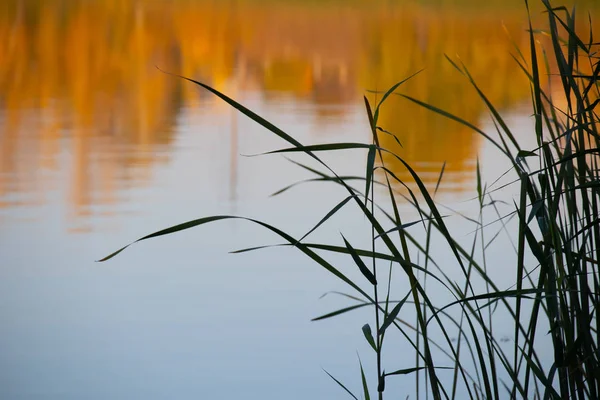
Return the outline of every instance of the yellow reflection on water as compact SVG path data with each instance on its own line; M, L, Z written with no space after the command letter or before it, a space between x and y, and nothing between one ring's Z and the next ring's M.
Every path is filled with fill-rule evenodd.
M492 102L500 109L514 107L529 98L529 85L512 58L513 42L525 50L528 45L525 16L521 1L489 3L485 9L440 1L436 6L366 1L312 3L291 1L31 0L5 0L0 7L0 176L0 205L15 205L6 199L12 193L36 193L42 203L47 188L40 170L58 170L61 151L70 154L68 203L77 215L84 215L91 204L117 202L119 188L145 184L154 165L168 159L176 132L175 122L183 107L197 107L203 101L203 112L214 114L226 110L227 106L200 98L196 88L158 72L154 66L200 79L234 96L245 91L260 91L265 102L279 102L281 93L311 103L317 120L323 118L347 129L343 119L359 105L366 90L382 90L422 68L426 71L402 87L404 92L475 122L486 111L476 93L444 58L444 54L460 57ZM445 188L461 190L471 179L479 139L466 129L393 95L380 118L380 126L398 135L404 147L384 135L384 143L423 171L427 182L434 182L444 160L451 184ZM390 160L392 168L404 177L403 168Z

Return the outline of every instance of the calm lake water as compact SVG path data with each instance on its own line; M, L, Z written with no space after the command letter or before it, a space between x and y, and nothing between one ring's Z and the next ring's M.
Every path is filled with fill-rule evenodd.
M344 394L322 371L323 367L358 392L360 385L356 350L368 366L374 361L360 330L371 314L359 313L313 324L310 319L348 303L343 299L321 294L346 288L295 250L279 248L241 255L227 254L230 250L277 242L277 238L247 223L224 222L137 245L107 264L93 261L145 234L187 220L215 214L236 214L264 219L299 236L312 227L344 194L336 188L315 182L272 198L268 195L309 174L279 156L242 157L288 146L194 85L161 72L155 67L201 80L245 104L304 143L369 141L363 99L424 68L400 91L453 112L493 132L484 107L477 94L444 57L462 60L482 89L520 134L531 128L528 83L512 58L515 45L527 49L526 15L521 1L491 2L484 7L452 2L331 1L321 2L280 1L44 0L4 0L0 6L0 393L1 399L255 399L343 398ZM444 161L447 167L437 200L469 211L474 205L476 159L481 160L484 177L492 181L509 168L488 144L465 128L394 96L380 117L380 125L400 138L403 148L385 136L383 144L403 155L433 188ZM364 219L349 211L333 219L330 226L313 238L340 244L340 231L360 242L370 234ZM366 153L357 151L327 156L340 173L363 175ZM390 350L389 368L406 368L415 365L398 339L397 348ZM388 390L410 396L411 377L390 383ZM457 218L454 227L469 240L470 229ZM390 164L395 175L409 179L401 164ZM400 205L408 219L417 217L408 206ZM498 281L511 279L498 267ZM524 147L534 139L523 134Z

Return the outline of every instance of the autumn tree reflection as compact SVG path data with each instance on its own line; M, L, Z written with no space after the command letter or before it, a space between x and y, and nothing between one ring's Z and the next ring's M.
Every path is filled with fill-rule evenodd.
M509 37L519 46L527 47L526 19L520 1L489 3L484 9L440 1L435 5L365 1L339 2L252 1L38 0L5 0L0 7L0 199L7 204L9 194L26 193L31 201L39 201L45 189L40 170L57 168L60 153L67 150L72 156L69 200L76 213L85 213L91 204L118 201L118 191L125 186L142 184L154 165L167 159L175 135L177 116L184 107L229 118L226 105L203 99L196 88L158 72L155 66L203 80L233 95L250 90L261 92L264 103L278 102L281 94L313 104L314 117L342 124L348 113L355 113L366 90L381 90L424 67L425 72L405 86L402 91L475 122L485 110L477 95L444 58L444 54L461 57L492 102L500 108L511 108L528 99L528 84L510 55L514 50ZM384 139L384 144L402 155L422 172L429 183L434 181L443 161L447 161L449 188L461 189L471 178L478 139L462 127L395 97L384 110L379 124L397 134L405 147L399 149L393 140ZM401 167L392 162L391 167L404 177Z

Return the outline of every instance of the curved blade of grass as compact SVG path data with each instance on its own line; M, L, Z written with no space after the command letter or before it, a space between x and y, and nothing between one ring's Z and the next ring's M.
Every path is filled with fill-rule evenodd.
M394 232L394 231L405 230L405 229L415 225L431 219L432 218L424 218L426 219L421 219L407 223L402 224L399 226L393 228L385 232L387 234ZM381 235L378 235L374 238L376 239L380 238ZM447 216L443 216L444 219Z
M355 196L348 196L327 213L317 224L299 239L300 242L304 239L330 218L345 205Z
M103 262L112 258L130 246L141 241L177 232L188 229L208 223L220 220L235 219L248 221L259 225L275 233L287 241L295 246L314 261L338 278L356 290L373 304L374 300L363 290L332 265L317 254L288 234L279 229L261 221L244 217L224 215L220 215L193 220L167 228L145 236L114 252L98 261Z
M377 252L373 252L370 250L354 249L360 256L367 257L374 257L381 260L397 262L402 267L405 269L414 269L422 272L442 285L451 292L451 290L448 285L440 278L438 276L417 264L408 261L399 257ZM350 254L349 250L345 247L312 243L307 243L303 244L308 248L322 250L337 253ZM440 272L448 280L449 280L441 269Z
M434 191L434 197L438 192L438 190L440 186L445 170L446 166L446 161L444 161L440 173L438 177Z
M295 146L302 147L300 143L264 119L233 100L206 85L188 78L180 77L203 87L219 97L252 119ZM432 387L434 398L440 399L439 384L433 366L433 361L429 352L429 348L426 342L425 347L426 359L430 375L433 383ZM383 229L375 218L366 207L358 198L354 198L357 204L379 234L383 233ZM422 294L426 302L430 303L426 295L422 290L413 274L411 269L403 265L403 267L411 282ZM385 244L396 257L401 258L400 254L391 240L384 234L382 238ZM306 150L303 151L318 161L332 172L334 172L324 162L311 152ZM418 318L423 325L425 322L418 307L417 310ZM353 195L353 190L343 181L339 182ZM316 254L312 254L311 257L321 264L325 261L321 259L315 259ZM372 115L369 112L369 118L372 129L375 130L372 119ZM370 111L370 109L367 101L367 110ZM375 133L374 140L377 140ZM419 300L416 296L414 300ZM448 341L450 339L445 335ZM361 291L361 294L365 293Z
M370 396L366 379L364 372L364 370L359 356L359 361L361 376L361 380L362 382L364 399L366 400L370 400Z
M302 146L302 144L291 136L264 118L222 93L208 85L193 79L181 75L168 72L156 67L163 73L183 79L195 84L201 87L215 95L237 110L262 126L268 129L284 140L296 146Z
M316 160L335 175L337 176L334 171L311 151L309 146L304 146L298 141L282 130L262 117L215 89L201 82L176 74L171 73L161 70L161 71L173 76L175 76L198 85L215 95L251 119L272 132L289 143L303 150L300 150ZM359 199L355 198L355 200L364 213L368 213L368 209L361 203ZM348 191L350 195L354 194L353 190L343 181L339 181ZM357 148L361 146L365 148L371 145L356 144L355 146L349 148ZM339 148L339 143L333 146Z
M358 400L358 398L338 380L327 371L328 370L323 369L324 372L333 380L342 388L353 398L356 400Z
M289 143L297 147L302 149L301 151L312 157L336 176L338 175L325 163L309 150L309 147L303 145L298 141L262 117L222 93L211 87L198 81L176 74L174 74L163 71L168 74L172 75L196 84L212 93L251 119L272 132ZM357 204L369 219L369 220L374 221L374 217L370 216L368 209L358 198L354 198ZM354 193L353 189L348 186L344 181L339 181L352 196ZM384 240L388 246L393 246L392 241L386 241L384 237ZM358 146L367 147L371 145L356 144L354 148ZM336 144L337 148L339 149L339 144ZM381 231L381 227L376 227Z
M551 382L547 378L546 374L542 371L538 364L531 359L524 349L520 348L522 354L531 370L534 374L540 381L545 387L546 391L544 398L550 398L551 395L553 399L559 399L563 398L554 388ZM555 367L553 364L553 368Z
M421 69L413 74L390 87L385 93L377 105L374 112L373 119L376 126L378 120L380 107L391 94L401 85L420 73L425 69Z
M371 250L355 249L356 253L364 257L374 257L378 259L397 262L401 264L403 263L410 268L420 269L420 265L408 263L403 260L399 260L393 256L384 253L372 252ZM350 254L350 251L345 247L315 243L304 243L302 244L308 248L343 254ZM230 252L235 254L275 247L288 246L294 246L294 243L280 243L278 244L264 245L252 247L237 250ZM444 283L441 280L440 283Z
M377 281L373 273L366 265L362 260L356 251L345 238L342 234L343 240L353 259L361 272L369 282L373 285L377 285Z
M349 295L343 294L344 295L362 303L342 308L322 315L311 319L311 322L316 321L322 320L330 318L368 306L371 306L372 304L364 301L364 300ZM382 304L389 303L402 303L406 302L406 297L400 301L387 301ZM390 318L390 324L393 323L397 316L397 314L395 318ZM332 293L337 293L336 291Z
M354 296L347 293L336 291L329 291L320 296L319 299L321 299L328 295L333 295L333 294L348 298L362 303L364 302L364 300Z
M287 243L280 243L278 244L264 245L245 248L240 249L231 251L228 253L233 254L241 254L247 252L255 251L260 250L277 247L293 247L294 245L295 244Z
M398 160L404 164L411 174L419 187L421 192L435 217L436 226L445 238L454 254L467 280L467 284L470 288L472 294L474 290L470 286L469 275L466 270L462 260L458 253L457 245L451 236L440 215L434 203L419 177L405 161L396 155L394 155ZM487 398L491 397L491 387L485 364L483 351L478 341L476 341L477 354L483 369L484 383ZM444 326L438 318L436 313L434 316L446 338L449 341L448 335ZM424 298L427 303L430 304L420 285L417 288ZM467 315L470 329L476 337L475 329ZM494 390L497 391L497 385L495 380L493 380ZM426 323L422 325L423 329L428 325ZM431 370L433 366L430 365L428 370ZM423 343L427 346L427 340ZM485 271L483 271L484 277L486 276ZM485 343L489 348L489 343ZM424 330L424 335L426 335Z
M384 334L386 329L392 324L398 315L402 307L410 295L412 293L409 291L405 297L393 308L389 314L387 314L382 325L380 329L380 335Z
M279 195L293 188L302 184L314 182L338 182L341 180L347 181L351 181L355 180L360 181L364 180L365 178L361 176L338 176L334 177L330 176L319 178L312 178L299 181L288 185L283 188L278 190L269 196L272 197ZM379 182L374 182L379 185Z
M288 153L295 153L300 152L307 153L327 151L332 151L354 149L367 149L374 146L370 144L350 142L342 142L338 143L329 143L312 145L302 146L304 145L299 145L295 147L281 149L255 154L249 156L256 156L273 154Z
M417 367L402 369L387 373L384 374L384 376L401 375L405 375L420 371L427 368L426 366L421 366L423 367ZM454 369L451 367L434 367L437 369Z
M496 109L491 102L479 87L473 78L464 64L463 65L463 69L469 80L471 84L476 90L480 97L484 102L487 108L492 114L496 120L503 130L505 134L518 151L522 150L521 149L519 144L498 111Z
M321 177L326 178L328 177L328 175L314 168L308 166L304 164L290 158L285 157L285 159L294 164L304 169L317 175Z
M424 184L418 175L406 161L394 153L388 152L389 153L402 163L412 176L420 190L433 215L438 228L446 240L450 247L465 276L467 275L462 259L459 254L457 247L439 211Z
M474 342L479 363L478 365L481 370L481 377L482 375L485 391L485 398L487 399L498 398L498 396L494 397L492 394L492 386L490 382L491 377L488 371L488 367L485 360L485 356L479 339L477 333L470 316L468 313L464 313L465 317L470 329Z
M123 251L130 246L138 242L149 239L157 237L174 233L185 230L207 223L223 219L232 218L228 216L213 216L194 220L179 224L153 233L145 236L127 245L116 251L101 259L97 260L97 262L104 262L114 257Z
M378 126L376 127L377 131L387 134L392 137L401 148L405 147L404 146L395 134Z
M496 141L479 128L463 119L439 108L411 97L403 94L399 94L399 96L403 97L427 109L445 117L455 121L471 129L480 134L488 140L495 146L504 154L507 156L510 156L503 147L499 145Z
M573 41L573 45L578 45L585 54L589 54L590 50L577 34L573 29L573 27L566 23L556 14L554 10L562 9L561 8L555 8L552 12L554 14L555 20L559 22L568 33L569 39ZM574 9L572 13L572 15L575 15ZM566 8L562 8L564 10L566 11Z
M545 293L540 289L532 288L530 289L510 290L497 292L487 293L463 298L455 301L448 304L436 311L436 313L443 311L452 306L478 300L491 300L504 299L514 297L527 298L527 295ZM428 322L435 317L431 316Z
M464 76L465 75L461 68L445 53L444 52L444 56L449 63L462 75Z
M425 224L423 220L425 218L423 214L422 209L419 205L419 203L411 188L407 185L395 175L393 171L384 166L379 167L386 172L386 179L388 179L388 188L391 193L391 186L389 181L389 177L391 177L397 182L401 184L408 192L413 202L413 204L419 213L422 218L424 228ZM394 207L394 215L396 218L391 220L397 225L399 220L399 215L397 207ZM405 245L405 240L402 240L402 235L404 230L397 231L401 234L401 238L404 252L407 256L409 254L407 249ZM388 153L398 158L397 154L384 150ZM379 234L378 237L382 237L382 234ZM395 201L391 204L395 205ZM391 197L393 198L393 193Z
M311 321L317 321L326 319L334 317L354 310L370 305L370 303L362 303L364 304L360 304L343 308L311 319Z

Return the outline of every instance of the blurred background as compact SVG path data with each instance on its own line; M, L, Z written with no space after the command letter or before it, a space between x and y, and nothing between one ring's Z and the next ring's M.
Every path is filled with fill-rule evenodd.
M161 72L158 68L205 82L267 118L304 143L370 140L363 95L373 101L394 83L424 69L398 90L486 127L487 112L477 93L444 57L463 62L486 95L518 132L531 128L529 82L512 57L528 50L527 14L522 0L448 1L103 0L3 0L0 9L0 399L258 398L330 398L343 395L320 367L358 384L356 349L369 355L360 333L361 322L350 318L321 324L308 321L344 300L316 300L327 290L343 288L298 253L281 249L241 256L227 255L229 250L276 240L257 228L231 221L138 246L106 265L93 261L151 231L201 216L232 213L264 218L301 236L342 198L334 188L313 184L270 199L269 194L308 175L281 157L242 158L287 145L193 84ZM445 162L447 166L437 199L456 205L474 196L477 157L490 182L508 169L487 143L466 128L392 95L380 116L380 126L398 136L402 146L386 134L382 142L412 164L432 188ZM330 158L339 171L364 174L365 153L351 152ZM324 240L339 240L339 230L359 231L365 222L349 214L334 221L333 237L323 233ZM544 24L540 5L532 2L533 22ZM582 10L598 13L597 1L579 1ZM410 177L400 164L390 160L393 172L403 179Z

